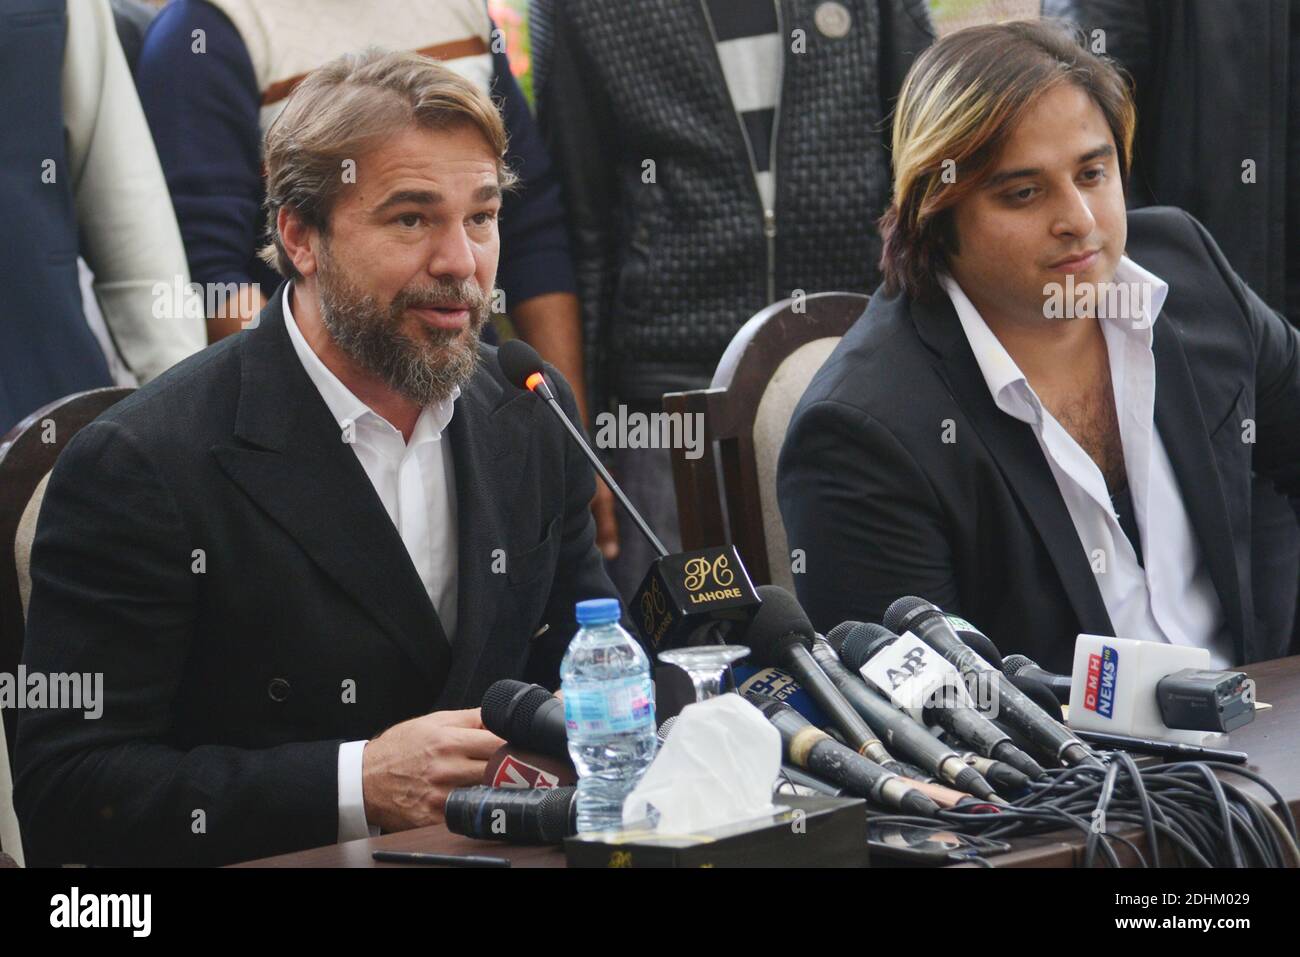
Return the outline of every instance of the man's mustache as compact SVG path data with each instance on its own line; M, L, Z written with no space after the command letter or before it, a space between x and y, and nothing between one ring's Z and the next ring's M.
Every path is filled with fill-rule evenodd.
M405 290L394 300L394 311L410 308L435 308L451 306L464 306L477 316L487 308L487 296L478 285L472 282L456 286L442 285L420 290Z

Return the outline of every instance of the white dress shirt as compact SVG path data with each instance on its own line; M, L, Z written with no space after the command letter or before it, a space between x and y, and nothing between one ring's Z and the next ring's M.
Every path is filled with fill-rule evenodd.
M322 362L302 336L291 311L291 284L285 284L283 307L287 329L296 354L340 428L340 440L350 445L394 525L433 604L449 641L454 642L458 610L457 518L455 482L451 449L441 438L452 417L459 388L446 400L422 408L408 444L400 431L357 398ZM339 842L361 838L373 833L365 818L362 785L362 756L366 740L342 744L338 758Z
M1221 605L1196 539L1172 466L1154 421L1155 375L1152 329L1168 292L1168 284L1123 256L1113 282L1145 284L1150 291L1148 316L1140 296L1131 297L1130 315L1106 315L1106 297L1098 296L1098 314L1107 348L1128 484L1144 557L1143 563L1122 529L1103 476L1093 459L1046 409L1023 374L957 283L949 275L940 276L996 404L1003 412L1030 425L1051 470L1088 559L1117 637L1209 648L1214 668L1228 667L1232 661L1231 640L1226 633Z

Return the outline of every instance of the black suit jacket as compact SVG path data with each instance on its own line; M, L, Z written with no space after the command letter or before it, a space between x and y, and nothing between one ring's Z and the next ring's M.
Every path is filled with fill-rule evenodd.
M92 721L70 711L23 711L17 727L15 799L30 859L37 863L224 863L331 843L337 836L337 748L345 740L370 738L394 723L435 710L477 706L490 683L509 676L558 685L558 663L572 634L575 600L616 595L594 544L592 469L555 419L533 396L504 382L492 347L480 346L480 367L457 401L449 429L458 501L459 625L451 645L392 521L291 346L278 291L254 327L185 361L84 428L58 459L43 505L32 555L33 586L23 659L31 671L104 673L103 717ZM563 406L576 417L571 390L553 369L547 369Z
M972 621L1006 654L1024 652L1048 669L1069 673L1077 633L1114 634L1090 563L1031 427L1001 412L994 403L950 300L927 304L878 293L813 380L795 412L779 463L778 494L791 548L805 551L806 571L796 576L798 596L821 631L843 620L878 621L894 598L914 593ZM1231 632L1238 663L1285 655L1289 635L1261 633L1253 610L1250 559L1251 468L1293 497L1300 493L1300 336L1235 275L1203 226L1181 210L1156 207L1128 213L1128 256L1169 283L1169 295L1152 329L1156 376L1155 419ZM1243 442L1247 418L1255 423L1255 443ZM955 430L953 443L941 440L949 419Z

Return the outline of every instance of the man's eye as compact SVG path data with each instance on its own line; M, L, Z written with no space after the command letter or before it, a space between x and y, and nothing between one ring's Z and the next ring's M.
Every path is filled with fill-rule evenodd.
M496 217L496 213L491 211L476 213L472 218L472 222L476 225L481 226L489 225Z
M419 214L415 213L405 213L397 217L397 222L402 225L412 228L416 227L423 221L423 217Z
M1098 167L1084 171L1084 177L1093 182L1099 182L1105 179L1107 175L1104 167Z

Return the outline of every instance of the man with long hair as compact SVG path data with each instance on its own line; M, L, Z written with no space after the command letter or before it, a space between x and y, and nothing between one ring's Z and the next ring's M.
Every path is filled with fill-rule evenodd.
M1120 73L1056 24L1032 21L967 29L942 40L917 59L900 95L893 135L894 199L882 221L884 285L811 384L794 415L779 467L779 497L791 547L805 552L807 570L796 578L801 599L822 630L844 619L876 620L899 595L918 594L975 623L1005 652L1025 652L1047 668L1069 670L1074 636L1086 632L1206 647L1220 666L1284 654L1289 636L1258 628L1253 605L1249 507L1252 469L1292 496L1300 487L1300 336L1235 274L1205 228L1179 209L1160 207L1125 213L1125 188L1134 138L1135 110Z

